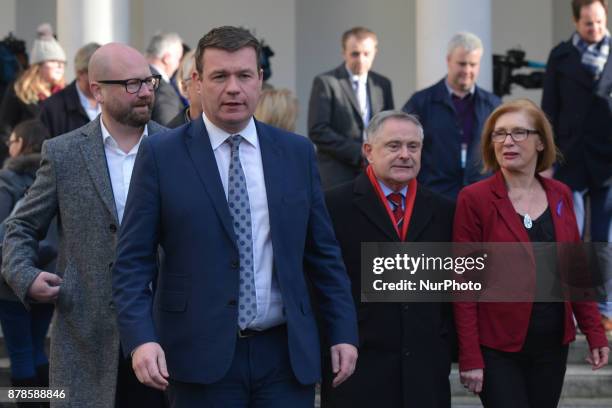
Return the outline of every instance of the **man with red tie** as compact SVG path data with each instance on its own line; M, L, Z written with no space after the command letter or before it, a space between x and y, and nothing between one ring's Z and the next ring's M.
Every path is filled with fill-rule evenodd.
M448 378L450 372L452 325L450 307L437 303L360 303L360 262L362 242L451 242L454 204L418 184L416 179L420 169L423 134L423 128L415 116L399 111L382 111L372 118L367 129L367 138L363 145L363 153L370 165L353 181L328 191L326 198L328 207L352 285L353 296L358 314L360 357L354 375L338 388L331 388L332 376L324 376L322 390L322 407L413 406L432 408L450 407L450 390Z

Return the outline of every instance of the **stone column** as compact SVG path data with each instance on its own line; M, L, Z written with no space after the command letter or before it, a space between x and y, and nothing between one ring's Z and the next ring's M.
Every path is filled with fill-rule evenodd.
M483 43L484 48L478 84L488 90L492 90L492 79L491 0L416 0L416 54L417 88L419 90L435 83L446 74L446 64L447 44L454 33L461 31L469 31L479 36Z
M68 62L66 77L69 81L74 78L74 68L73 61L76 51L85 44L91 42L96 42L103 44L110 42L117 42L130 43L130 2L122 0L57 0L57 29L58 39L66 51Z

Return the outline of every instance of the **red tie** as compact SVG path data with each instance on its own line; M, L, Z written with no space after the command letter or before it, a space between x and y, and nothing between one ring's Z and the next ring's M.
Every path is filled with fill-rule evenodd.
M399 193L392 193L387 196L388 200L392 203L394 207L392 212L395 219L395 222L398 228L401 230L401 224L403 220L404 215L404 211L402 208L402 195Z

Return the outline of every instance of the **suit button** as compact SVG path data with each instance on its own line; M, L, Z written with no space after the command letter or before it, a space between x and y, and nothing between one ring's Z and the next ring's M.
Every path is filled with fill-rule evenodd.
M411 353L409 352L411 351L406 351L405 349L404 354L404 356L407 357L409 357Z
M410 309L409 305L403 305L402 309L404 310L402 311L409 311L409 307Z
M237 260L235 260L231 262L231 268L236 269L239 267L239 261Z
M109 229L111 233L116 233L117 231L117 226L114 224L110 224Z
M228 306L235 306L237 305L237 301L235 299L231 299L233 300L228 301Z
M108 303L110 309L113 310L115 309L114 303L113 301L109 301L109 305Z

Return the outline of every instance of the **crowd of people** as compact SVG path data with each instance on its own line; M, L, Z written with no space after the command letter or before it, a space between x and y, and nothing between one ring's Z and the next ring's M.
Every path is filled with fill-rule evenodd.
M299 103L291 91L264 84L261 62L262 44L246 29L229 26L213 28L191 50L176 33L155 34L143 54L124 43L86 44L74 55L75 80L65 85L66 55L48 25L42 25L30 53L30 64L7 89L0 106L3 168L0 172L0 206L3 280L0 286L0 321L11 364L12 386L69 388L69 398L50 401L56 407L173 407L214 406L313 407L316 383L321 382L321 407L451 407L450 372L452 361L458 361L461 384L479 397L485 407L557 407L563 386L569 345L576 337L576 322L589 344L588 361L595 370L607 365L610 351L605 331L612 331L612 276L605 276L598 302L567 300L555 302L362 302L361 249L362 242L534 243L522 246L530 268L509 271L530 281L555 273L536 251L536 243L612 242L612 70L607 0L572 0L575 33L550 52L541 105L526 99L503 101L477 84L484 44L475 34L460 31L449 40L446 56L447 73L438 83L414 93L400 109L394 108L391 80L371 70L377 52L378 36L366 27L352 27L341 36L342 64L314 78L308 108L307 138L294 133ZM612 275L612 260L606 252L599 255L604 270ZM51 352L47 359L44 343L50 326Z

